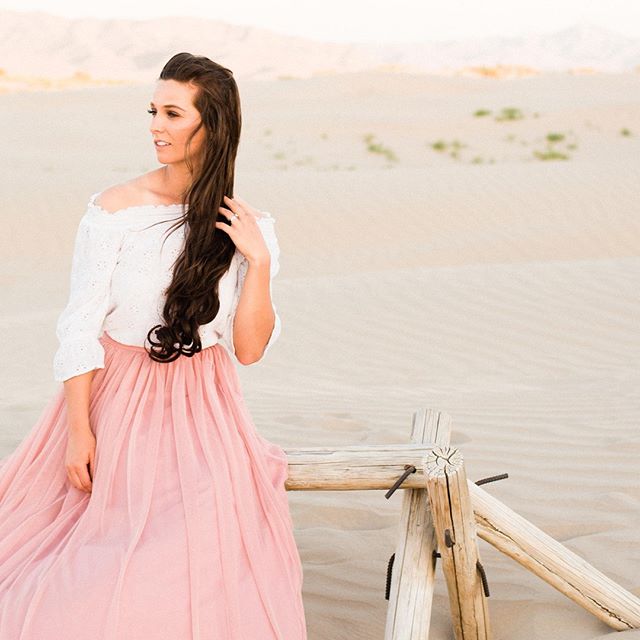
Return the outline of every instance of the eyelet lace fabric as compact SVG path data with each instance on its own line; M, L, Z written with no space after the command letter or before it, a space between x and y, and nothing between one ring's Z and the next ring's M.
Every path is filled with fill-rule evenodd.
M184 241L184 227L168 235L167 230L182 215L181 205L137 205L109 213L96 203L98 192L90 197L87 208L78 225L72 258L68 302L57 321L56 330L59 346L54 357L54 380L63 381L94 369L104 368L104 349L99 339L105 331L118 342L145 347L147 333L152 326L163 323L161 315L166 296L165 291L171 281L174 262L181 253ZM248 260L237 249L228 270L219 282L220 309L213 321L198 328L203 348L221 342L237 363L233 338L233 322L248 267ZM275 229L275 218L267 211L257 220L271 256L270 285L279 270L279 246ZM275 324L262 358L281 334L281 320L274 304Z

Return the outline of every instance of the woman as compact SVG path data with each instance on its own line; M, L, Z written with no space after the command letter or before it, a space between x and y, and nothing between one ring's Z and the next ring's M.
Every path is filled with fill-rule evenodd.
M241 124L239 92L231 71L204 57L179 52L162 69L150 106L151 131L161 168L92 195L78 228L72 263L69 301L58 320L56 333L60 343L54 359L54 378L64 384L20 446L0 463L0 637L4 640L305 640L306 635L302 596L302 571L286 497L287 458L283 449L258 434L246 407L234 361L247 366L260 360L280 334L280 320L271 297L271 282L280 267L274 218L232 195Z

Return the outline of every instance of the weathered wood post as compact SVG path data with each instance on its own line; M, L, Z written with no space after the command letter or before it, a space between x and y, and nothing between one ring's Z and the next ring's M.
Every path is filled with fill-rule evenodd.
M435 575L435 561L434 554L437 544L426 488L403 490L398 540L393 563L385 632L385 640L428 640ZM440 445L449 445L452 418L446 413L423 409L414 413L410 441L414 443L432 443Z
M447 446L436 447L425 457L424 466L430 505L449 595L450 607L456 640L490 640L491 636L487 603L478 566L479 558L475 521L462 454L458 449Z

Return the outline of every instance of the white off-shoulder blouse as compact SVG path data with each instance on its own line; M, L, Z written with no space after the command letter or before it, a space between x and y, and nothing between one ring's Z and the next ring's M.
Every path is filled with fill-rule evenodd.
M131 206L111 213L104 210L96 202L99 192L92 195L77 230L72 260L68 303L58 318L56 329L59 346L54 357L54 379L61 382L91 370L104 367L104 350L98 338L106 331L114 339L128 345L149 346L146 337L153 325L164 324L161 315L166 298L165 291L171 281L174 262L181 253L185 236L184 225L170 233L166 231L182 214L182 204ZM220 341L237 363L233 338L233 322L248 265L247 260L237 248L229 268L219 281L220 309L211 323L198 327L203 349ZM270 253L270 284L279 270L279 246L274 227L275 219L268 211L257 220ZM281 320L272 297L275 323L264 353L273 345L281 332Z

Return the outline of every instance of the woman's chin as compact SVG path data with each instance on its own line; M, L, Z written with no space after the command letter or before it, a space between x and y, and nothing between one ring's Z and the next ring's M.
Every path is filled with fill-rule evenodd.
M158 154L157 157L158 162L162 163L163 164L174 164L178 161L172 158L163 157L163 154Z

